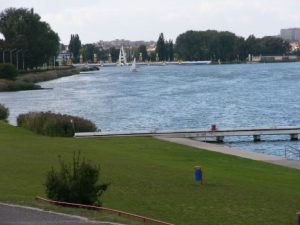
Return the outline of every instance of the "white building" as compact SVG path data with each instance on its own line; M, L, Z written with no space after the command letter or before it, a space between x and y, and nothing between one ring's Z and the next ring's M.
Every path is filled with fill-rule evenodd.
M300 42L300 28L291 28L287 29L281 29L280 33L280 37L283 39L291 42L292 41L296 41Z
M72 56L71 53L65 50L61 50L56 59L56 63L57 61L59 66L66 65L67 62L71 60Z

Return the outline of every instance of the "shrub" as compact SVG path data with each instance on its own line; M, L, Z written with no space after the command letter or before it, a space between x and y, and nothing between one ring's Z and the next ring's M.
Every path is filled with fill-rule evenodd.
M6 120L7 119L9 115L9 111L8 108L7 108L2 104L0 104L0 120Z
M18 74L18 72L16 68L13 64L0 64L0 78L5 79L7 79L14 80Z
M73 136L75 132L93 132L97 130L97 128L95 124L89 120L84 119L79 117L61 114L58 114L50 112L30 112L28 113L19 115L17 119L17 125L28 129L36 133L49 136L54 136L69 137Z
M38 71L40 72L33 71L30 73L23 74L19 76L18 77L17 79L21 81L34 83L39 82L41 82L56 79L62 77L74 75L79 73L78 70L72 69L68 69L66 70L56 70L42 71Z
M80 159L80 153L74 153L73 159L73 163L67 165L61 158L59 161L61 170L57 171L53 168L47 173L45 186L46 188L46 193L47 197L53 200L70 202L74 203L89 204L101 206L100 197L107 188L108 184L99 184L100 176L100 165L95 166L88 162L83 159Z
M16 91L27 90L32 90L41 89L41 87L40 86L33 83L26 82L18 80L13 81L4 79L0 79L0 92Z

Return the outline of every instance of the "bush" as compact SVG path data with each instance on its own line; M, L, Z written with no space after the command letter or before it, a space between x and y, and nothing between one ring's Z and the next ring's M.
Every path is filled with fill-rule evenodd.
M18 74L18 72L16 68L13 64L0 64L0 80L1 78L3 79L7 79L14 80Z
M9 111L8 108L7 108L2 104L0 104L0 120L6 120L7 119L9 115Z
M79 117L61 114L58 114L50 112L30 112L28 113L19 115L17 119L17 125L28 129L36 133L49 136L72 137L75 132L93 132L97 130L97 128L95 124L89 120L84 119Z
M0 79L0 91L4 92L13 91L30 90L34 90L41 89L41 87L40 86L33 83L30 83L22 81L17 80L15 81L8 80L2 79Z
M72 69L68 69L66 70L56 70L42 71L36 72L36 71L18 76L18 78L17 79L21 81L34 83L46 81L56 79L62 77L74 75L79 73L78 70Z
M90 163L80 159L80 152L76 155L74 152L73 160L73 164L66 164L61 158L59 161L61 170L57 171L53 168L47 173L45 186L46 188L46 193L47 197L53 200L85 204L89 204L101 206L100 197L107 188L108 184L99 184L100 174L100 166L95 166Z

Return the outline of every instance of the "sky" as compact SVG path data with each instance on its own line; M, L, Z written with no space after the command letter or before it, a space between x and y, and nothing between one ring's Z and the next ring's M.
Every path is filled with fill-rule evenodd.
M247 37L253 33L256 37L261 37L271 35L278 35L282 28L300 27L300 0L184 0L70 0L0 0L0 12L9 7L17 7L34 8L34 11L41 16L41 20L49 23L52 29L58 33L62 43L68 44L70 39L71 34L78 34L82 43L94 43L100 40L126 39L134 41L139 40L156 41L160 33L163 32L166 39L171 39L175 41L178 35L188 30L205 30L212 29L220 31L230 31L240 36Z

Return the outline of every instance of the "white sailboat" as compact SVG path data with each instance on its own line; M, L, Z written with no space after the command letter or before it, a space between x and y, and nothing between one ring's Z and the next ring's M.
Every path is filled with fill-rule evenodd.
M124 65L128 65L126 58L126 54L124 50L123 46L122 46L119 53L119 65L123 66Z
M134 58L134 59L131 66L130 71L133 72L137 72L136 58Z

